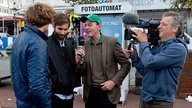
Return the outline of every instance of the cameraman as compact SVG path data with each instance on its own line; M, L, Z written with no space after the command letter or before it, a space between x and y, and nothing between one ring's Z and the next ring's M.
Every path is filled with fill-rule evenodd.
M127 58L131 58L134 65L138 71L143 77L141 98L140 107L138 108L173 108L173 104L175 100L175 95L176 93L179 76L183 68L187 55L188 52L187 47L182 39L178 38L183 34L182 20L181 17L178 13L170 11L163 14L163 17L158 27L160 40L159 39L158 45L156 45L151 48L149 45L146 33L139 30L134 31L137 35L138 36L134 35L132 36L137 39L139 42L139 53L139 58L135 49L134 52L130 50L125 50L125 55Z

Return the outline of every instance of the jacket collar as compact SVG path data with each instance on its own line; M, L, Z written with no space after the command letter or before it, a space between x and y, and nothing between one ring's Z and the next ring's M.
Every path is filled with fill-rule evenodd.
M37 36L40 36L43 40L47 40L48 38L48 36L37 28L36 27L29 24L26 24L24 30L27 31L32 31L37 34L39 35Z
M90 45L95 45L102 44L103 40L103 37L101 33L99 41L97 44L94 44L92 40L90 38Z

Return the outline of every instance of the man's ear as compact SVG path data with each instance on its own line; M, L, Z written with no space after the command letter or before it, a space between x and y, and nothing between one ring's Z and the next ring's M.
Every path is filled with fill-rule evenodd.
M56 30L56 25L53 25L53 28L55 32Z
M53 23L52 26L54 29L54 31L56 27Z
M101 31L102 24L99 24L99 27Z
M173 27L173 29L172 29L175 34L177 34L177 33L179 29L178 27Z

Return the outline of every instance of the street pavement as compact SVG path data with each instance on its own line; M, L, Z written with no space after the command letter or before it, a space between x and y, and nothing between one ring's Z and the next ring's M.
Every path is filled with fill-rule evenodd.
M5 51L6 50L0 50L3 54L5 56L3 57L0 56L0 79L4 78L5 77L10 77L10 60L8 56Z
M14 95L13 89L10 77L9 79L7 79L0 81L0 108L16 108L16 99ZM120 104L117 105L117 108L138 108L140 99L140 95L135 95L133 91L134 91L134 87L129 87L129 95L128 93L126 101L124 105ZM182 99L176 98L176 101L174 105L174 108L192 108L192 102L189 102L184 99ZM3 58L0 58L0 72L5 71L10 71L9 62L9 58L7 57ZM74 108L84 108L84 103L82 99L82 96L80 95L75 94L74 104Z

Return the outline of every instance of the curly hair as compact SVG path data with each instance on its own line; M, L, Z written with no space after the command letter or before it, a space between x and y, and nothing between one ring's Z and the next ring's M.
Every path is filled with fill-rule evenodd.
M33 26L40 27L41 27L48 24L53 22L53 19L55 15L55 13L54 9L50 6L46 4L41 3L37 3L34 5L29 7L25 13L24 18L26 22L26 24L29 24Z

